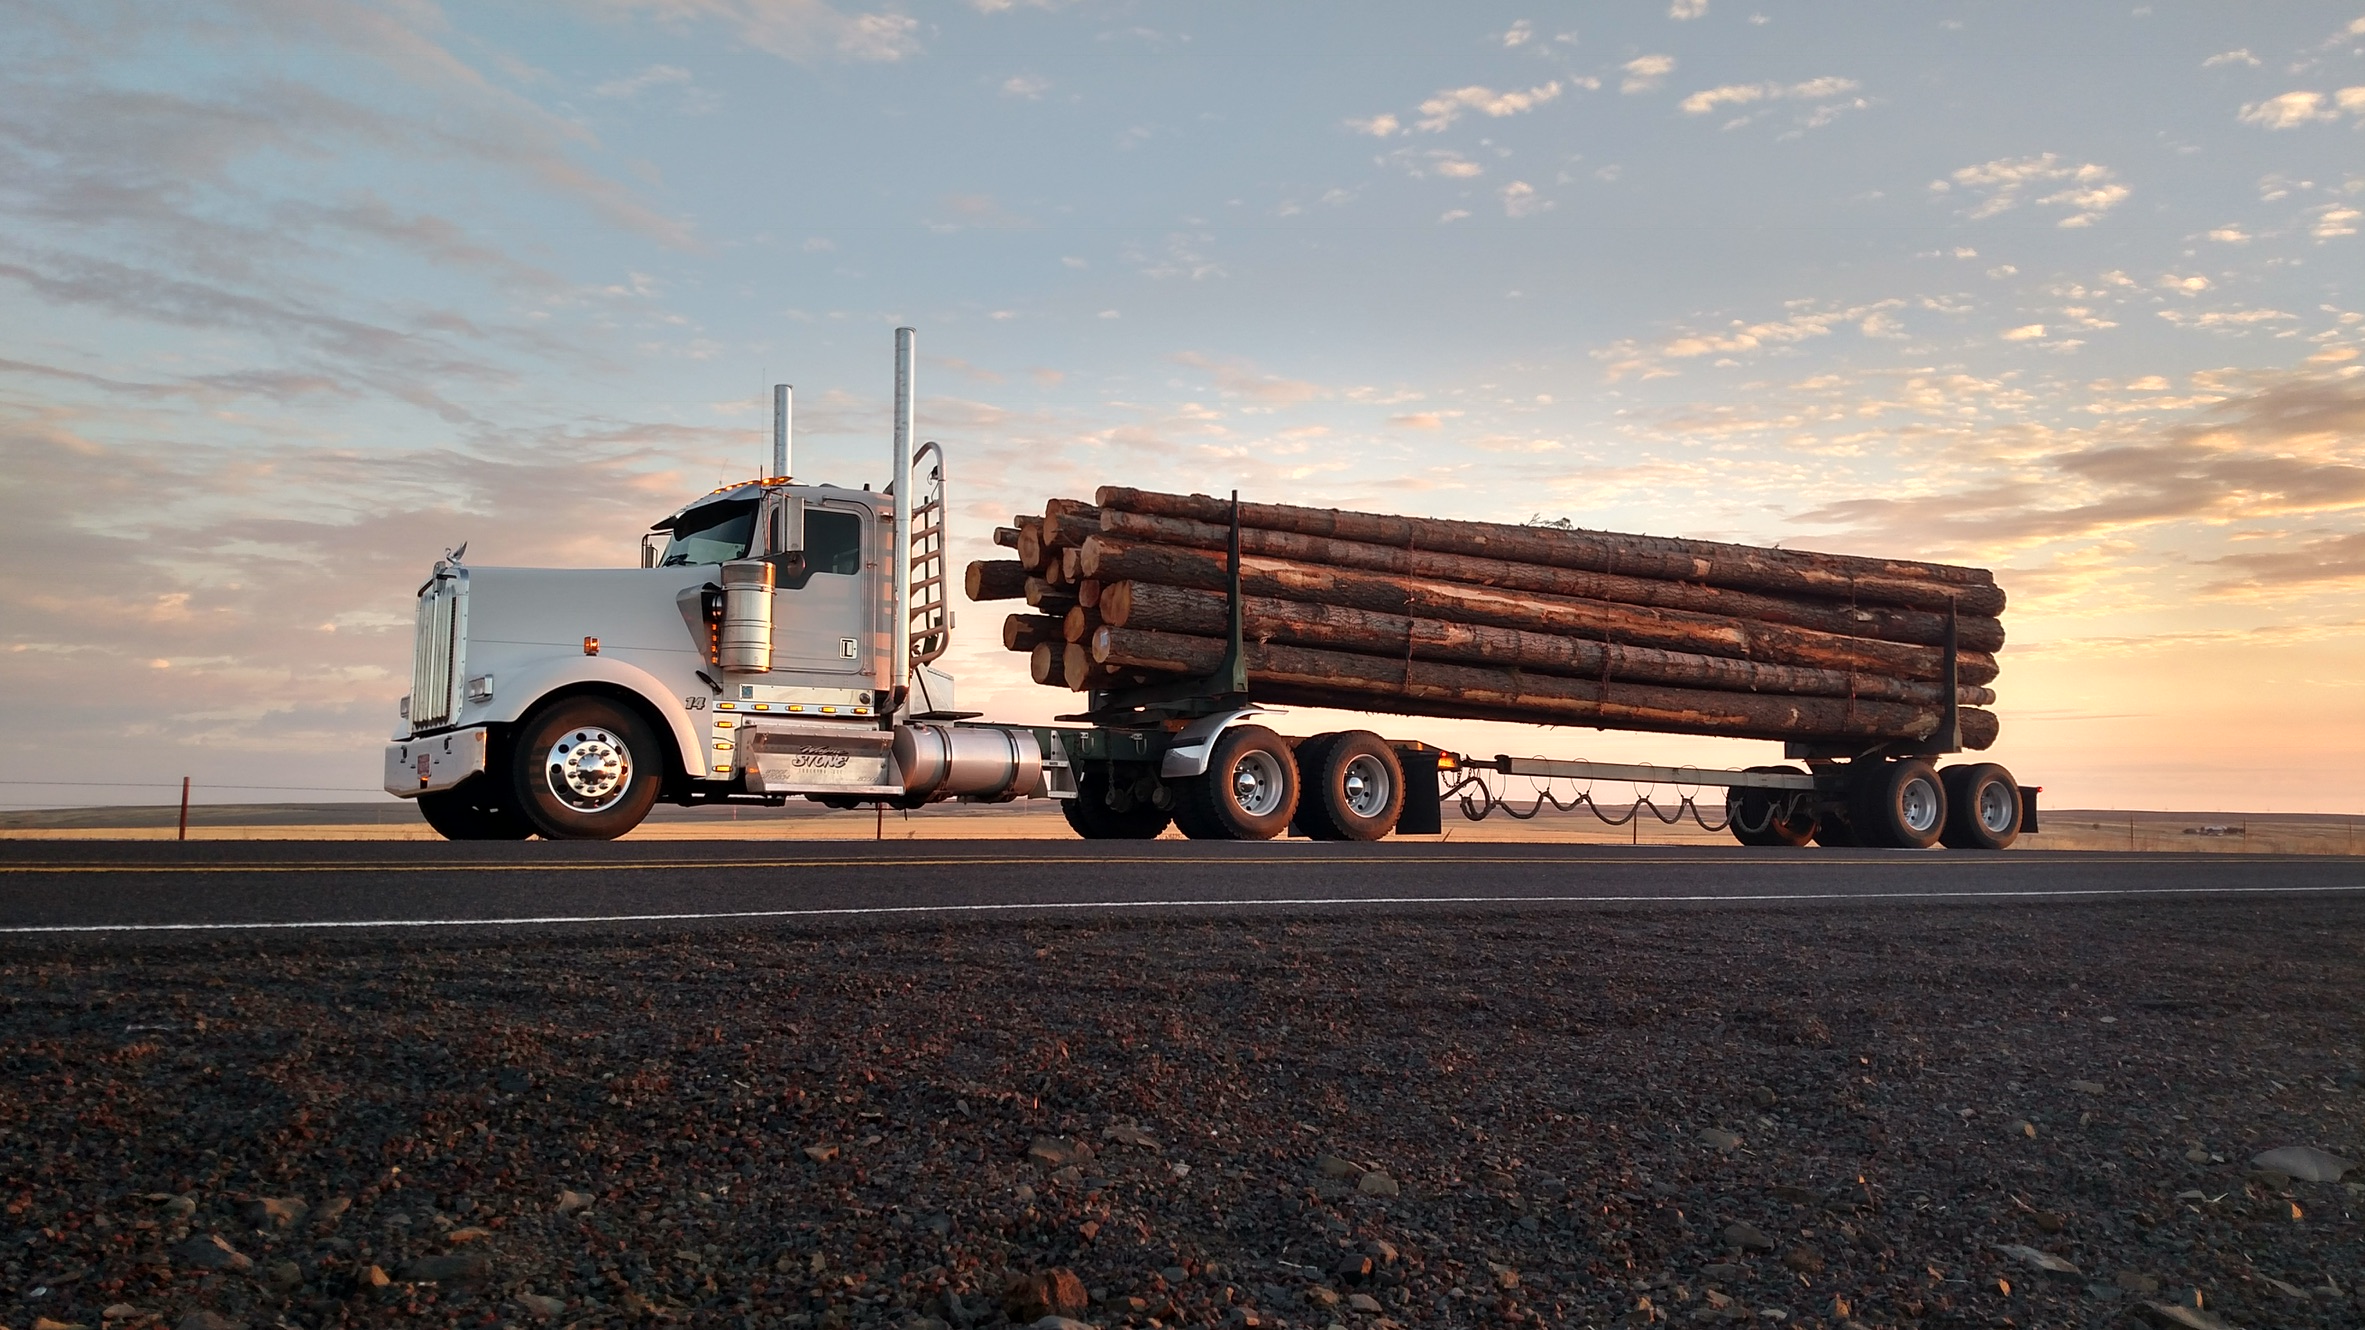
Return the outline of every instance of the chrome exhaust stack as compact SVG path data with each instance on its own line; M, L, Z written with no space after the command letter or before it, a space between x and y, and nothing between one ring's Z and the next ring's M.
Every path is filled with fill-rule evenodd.
M890 556L893 582L893 610L889 628L890 690L898 705L908 696L911 677L910 620L911 616L912 454L915 385L916 331L903 326L895 330L895 368L890 492L894 495L893 549Z
M775 384L774 389L774 417L772 461L770 478L786 480L790 477L791 416L793 404L793 386L786 384Z

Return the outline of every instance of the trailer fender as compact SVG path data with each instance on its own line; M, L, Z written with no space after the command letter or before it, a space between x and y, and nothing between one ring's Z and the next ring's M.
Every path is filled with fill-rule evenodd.
M705 745L684 714L681 698L649 671L609 656L564 656L502 674L496 702L470 714L471 722L516 722L548 696L563 689L584 684L601 684L630 692L645 702L649 710L669 726L678 758L679 773L698 779L705 773L690 763L704 760Z
M1160 775L1166 778L1188 778L1202 775L1207 771L1215 741L1229 728L1264 712L1263 708L1251 706L1210 715L1194 721L1177 734L1162 757Z

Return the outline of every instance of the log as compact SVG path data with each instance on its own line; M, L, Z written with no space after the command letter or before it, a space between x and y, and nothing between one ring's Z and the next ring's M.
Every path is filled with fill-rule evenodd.
M1935 705L1943 699L1940 685L1871 675L1794 667L1601 642L1552 634L1249 596L1243 602L1243 630L1248 641L1317 647L1386 657L1501 666L1603 681L1639 682L1723 691L1886 700ZM1124 611L1116 618L1092 615L1091 624L1221 639L1230 631L1227 599L1220 593L1142 583L1114 583L1104 598ZM1959 687L1958 704L1989 706L1997 699L1990 688ZM1082 611L1071 611L1062 632L1068 641L1087 640L1077 629Z
M1047 642L1064 642L1061 619L1043 615L1011 614L1005 618L1003 629L1003 643L1006 649L1014 651L1031 652L1035 646Z
M1076 691L1083 691L1092 686L1098 677L1112 671L1097 670L1085 643L1069 642L1062 647L1063 657L1063 673L1069 687Z
M993 534L993 543L998 546L1015 550L1017 546L1019 533L1017 527L995 527Z
M1066 686L1067 679L1064 669L1068 644L1047 640L1032 647L1030 655L1030 673L1035 683L1052 686Z
M1510 593L1456 583L1337 568L1243 554L1243 592L1257 596L1568 635L1698 654L1935 682L1942 676L1943 656L1938 649L1690 612L1529 593ZM1104 533L1086 542L1083 552L1084 575L1108 582L1126 580L1220 591L1228 585L1226 555L1181 547L1130 543ZM1986 684L1996 676L1993 655L1961 651L1959 682ZM1113 621L1105 584L1100 612L1104 621Z
M1062 621L1061 638L1067 642L1081 642L1087 640L1091 631L1101 623L1096 613L1079 605L1067 611Z
M1060 580L1062 584L1072 586L1083 580L1080 570L1081 551L1073 545L1058 549L1060 564Z
M1097 506L1076 500L1054 499L1047 504L1042 524L1042 540L1046 549L1074 548L1100 529L1101 512Z
M972 561L967 567L965 575L965 592L971 601L985 601L1019 599L1025 596L1027 575L1024 565L1014 560Z
M1952 601L1964 615L1998 616L2005 608L2005 596L1985 569L1618 533L1370 514L1278 504L1240 504L1241 526L1384 545L1781 594L1820 596L1858 605L1875 604L1944 611ZM1229 525L1232 505L1226 500L1107 486L1097 492L1099 506L1134 513Z
M1929 611L1881 606L1851 606L1827 599L1775 596L1696 583L1625 576L1484 557L1401 548L1243 526L1241 550L1297 561L1627 604L1669 608L1804 627L1830 633L1936 646L1944 642L1946 614ZM1127 539L1219 551L1228 548L1229 526L1103 508L1100 520L1102 530ZM2004 644L2003 625L1997 617L1962 615L1958 617L1958 647L1992 653Z
M1096 608L1102 584L1096 579L1082 579L1075 584L1075 591L1079 605L1088 609Z
M1745 738L1872 741L1927 738L1942 722L1942 708L1881 701L1735 693L1533 675L1516 670L1414 661L1294 646L1255 644L1246 649L1249 679L1263 697L1288 689L1299 704L1385 711L1400 700L1453 709L1451 714L1492 713L1491 718ZM1093 637L1088 662L1187 676L1207 675L1222 663L1222 640L1103 626ZM1965 746L1980 750L1993 744L1999 726L1990 711L1959 711Z
M1040 578L1028 578L1025 597L1028 604L1046 615L1063 615L1076 604L1073 594L1058 588Z
M1024 515L1014 517L1014 524L1019 534L1015 548L1019 561L1031 572L1039 572L1044 565L1043 548L1041 537L1042 519Z

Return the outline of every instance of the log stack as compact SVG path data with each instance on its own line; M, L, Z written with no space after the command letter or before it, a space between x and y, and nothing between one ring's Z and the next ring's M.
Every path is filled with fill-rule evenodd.
M1968 748L1990 747L1999 728L1992 710L2005 597L1987 569L1553 527L1426 519L1262 503L1239 504L1243 623L1251 696L1265 702L1379 712L1754 738L1866 743L1928 738L1943 724L1946 631L1955 626L1960 737ZM1229 500L1110 486L1089 502L1060 498L995 533L1016 558L970 563L966 588L971 600L1026 600L1004 624L1004 647L1027 654L1035 682L1083 692L1207 676L1221 665L1228 629Z

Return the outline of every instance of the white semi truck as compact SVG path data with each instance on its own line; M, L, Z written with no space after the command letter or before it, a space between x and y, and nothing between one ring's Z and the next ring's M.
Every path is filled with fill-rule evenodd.
M1552 778L1603 778L1725 787L1732 831L1746 844L1839 843L2000 848L2034 825L2035 797L1992 763L1937 770L1918 752L1804 753L1812 766L1721 771L1500 758L1478 761L1361 730L1288 740L1261 723L1243 665L1235 548L1231 648L1213 676L1189 684L1094 695L1079 725L986 724L957 707L954 677L937 667L953 632L943 452L933 441L913 449L915 334L897 329L890 483L880 490L799 484L789 478L790 394L777 388L772 476L708 493L658 522L644 536L638 569L474 568L448 553L418 591L411 689L385 756L385 789L416 801L427 822L449 839L610 839L634 829L658 802L782 804L796 796L838 807L1051 798L1085 838L1154 838L1172 825L1197 838L1266 839L1290 830L1321 839L1363 839L1440 830L1440 769Z

